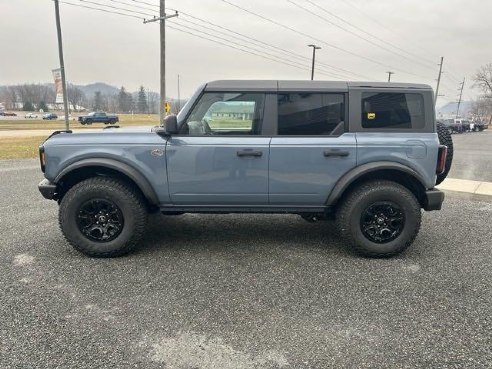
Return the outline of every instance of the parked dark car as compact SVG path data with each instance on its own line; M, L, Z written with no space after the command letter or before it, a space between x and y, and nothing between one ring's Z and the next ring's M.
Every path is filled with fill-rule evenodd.
M436 122L444 125L450 132L451 133L461 133L463 132L463 128L461 122L454 119L440 119L436 121Z
M93 123L116 124L119 120L118 116L114 115L109 115L103 112L92 112L87 115L83 116L79 116L78 121L83 125L89 125Z
M44 114L42 118L44 120L53 120L58 119L58 115L54 113L46 113L48 114Z
M17 114L13 112L0 112L0 115L3 116L17 116Z

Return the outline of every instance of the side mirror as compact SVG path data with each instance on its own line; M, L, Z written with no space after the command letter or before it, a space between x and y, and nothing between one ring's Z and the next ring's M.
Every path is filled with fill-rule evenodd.
M178 124L176 115L169 115L164 119L164 123L165 129L167 134L171 135L172 134L177 134L178 132Z

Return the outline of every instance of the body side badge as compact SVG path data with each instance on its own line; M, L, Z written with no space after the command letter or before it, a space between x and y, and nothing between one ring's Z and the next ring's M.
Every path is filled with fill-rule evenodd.
M157 157L163 156L164 152L163 150L159 149L155 149L151 150L151 155Z

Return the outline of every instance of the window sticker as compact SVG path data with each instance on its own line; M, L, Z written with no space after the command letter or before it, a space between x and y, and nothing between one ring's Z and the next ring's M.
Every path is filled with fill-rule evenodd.
M368 120L372 120L376 118L376 113L374 113L370 112L372 113L367 113L367 118Z

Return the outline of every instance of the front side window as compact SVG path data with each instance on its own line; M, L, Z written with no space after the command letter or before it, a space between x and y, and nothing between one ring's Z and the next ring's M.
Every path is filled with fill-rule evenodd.
M362 94L362 128L373 129L420 129L425 127L424 100L422 95L417 93L372 93L366 92Z
M206 92L201 97L193 109L186 122L183 128L183 133L187 133L191 136L212 135L259 135L261 132L264 102L264 94L258 93L238 93L216 92Z
M313 93L278 93L278 135L330 135L334 131L336 127L343 124L345 111L343 94Z

